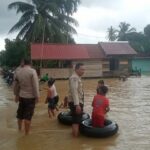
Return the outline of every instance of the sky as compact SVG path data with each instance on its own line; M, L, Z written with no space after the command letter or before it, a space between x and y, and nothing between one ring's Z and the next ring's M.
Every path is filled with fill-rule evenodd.
M78 10L73 16L73 18L74 18L78 21L79 25L76 29L78 34L73 36L77 44L81 43L88 44L95 44L101 41L108 41L107 36L107 29L111 26L112 26L117 29L119 25L120 22L125 22L130 24L131 26L136 28L137 32L143 32L144 27L149 24L150 24L150 17L149 13L150 9L150 0L97 0L81 0L81 4L79 5ZM16 23L20 16L20 14L16 16L15 10L8 10L7 8L9 3L16 1L31 1L29 0L0 0L1 1L0 10L0 50L4 49L5 44L4 40L5 38L14 39L17 33L12 33L10 34L8 33L11 27Z

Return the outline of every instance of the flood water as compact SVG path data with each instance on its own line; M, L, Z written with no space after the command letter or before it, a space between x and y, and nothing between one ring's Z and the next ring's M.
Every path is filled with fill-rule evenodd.
M140 78L133 77L124 82L117 79L105 79L105 83L109 86L109 92L107 96L110 100L110 111L108 114L108 118L117 122L119 126L119 130L117 134L111 137L102 139L89 138L81 135L77 138L73 138L71 134L71 127L63 125L58 123L57 118L49 119L47 112L47 106L44 102L46 95L46 85L42 84L40 88L41 92L41 98L39 103L37 104L32 122L32 126L30 135L24 137L24 134L17 131L17 124L15 116L16 114L17 104L13 100L13 95L11 87L7 86L0 76L0 150L56 150L121 150L149 150L150 142L150 76L143 76ZM98 79L91 79L89 80L84 80L85 102L85 106L84 111L90 113L92 112L91 103L92 99L95 93L95 88L96 88ZM68 86L67 80L63 81L56 81L56 86L61 99L67 94Z

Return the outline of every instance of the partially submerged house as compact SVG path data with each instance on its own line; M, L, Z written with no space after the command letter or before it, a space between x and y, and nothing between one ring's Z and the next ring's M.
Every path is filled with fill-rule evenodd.
M50 77L51 76L57 78L68 78L71 74L73 70L73 66L78 62L80 62L84 63L86 70L84 76L88 78L112 76L118 76L123 73L128 73L130 69L131 65L131 58L135 56L136 52L131 47L128 42L101 42L97 44L32 44L31 47L31 57L33 61L40 61L46 64L47 60L51 60L56 61L58 62L58 66L55 67L57 68L53 68L41 67L40 69L41 75L48 73Z
M142 73L150 73L150 53L138 53L132 60L132 70L136 72L136 71L140 71Z

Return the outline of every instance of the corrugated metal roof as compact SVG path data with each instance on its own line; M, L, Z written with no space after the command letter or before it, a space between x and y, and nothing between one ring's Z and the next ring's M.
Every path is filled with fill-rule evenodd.
M133 55L137 54L135 50L131 47L127 41L118 41L116 42L101 42L99 43L104 52L107 56L110 55Z
M137 54L133 48L132 49L128 42L101 42L97 44L42 44L31 44L31 57L33 60L37 60L41 59L46 60L50 59L53 60L69 60L88 59L97 59L106 58L106 56L114 55L132 55L130 56Z
M88 52L90 58L96 59L97 57L97 59L101 58L105 58L105 55L103 51L99 45L97 44L85 44L85 46Z
M42 44L31 44L31 58L34 60L39 59L43 59L62 60L68 60L75 59L73 60L82 59L88 59L99 58L103 58L104 56L104 55L101 51L98 44L43 44L43 47Z

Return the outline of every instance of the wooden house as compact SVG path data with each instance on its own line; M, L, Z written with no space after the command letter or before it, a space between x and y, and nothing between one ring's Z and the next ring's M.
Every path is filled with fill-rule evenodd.
M123 73L128 73L130 67L130 63L131 59L136 53L131 47L128 42L101 42L97 44L32 44L31 47L31 57L33 61L38 61L42 62L42 66L40 69L41 75L48 73L50 77L61 78L68 78L71 74L73 70L73 66L78 62L80 62L84 63L86 71L85 72L84 77L89 78L102 77L106 77L118 76ZM57 66L55 68L47 67L46 63L51 60L57 62Z
M133 72L140 71L142 73L150 73L150 53L139 53L135 56L137 57L133 57L132 62L132 68Z

